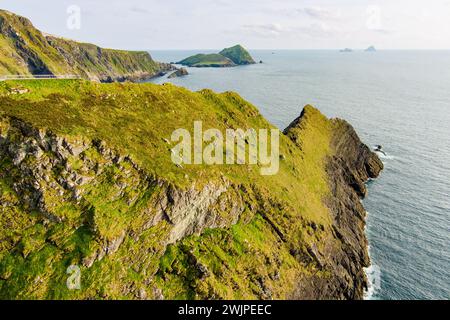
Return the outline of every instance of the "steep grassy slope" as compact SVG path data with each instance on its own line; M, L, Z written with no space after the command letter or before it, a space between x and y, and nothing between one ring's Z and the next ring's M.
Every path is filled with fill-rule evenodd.
M70 73L70 67L64 62L63 57L59 55L56 49L49 45L44 35L32 25L28 19L0 9L0 27L1 33L0 38L3 45L2 54L0 58L1 64L3 68L12 71L17 65L21 66L20 71L30 74L66 74Z
M103 49L94 45L80 43L43 34L33 26L29 20L6 11L0 9L0 75L30 74L41 75L47 75L51 74L62 75L67 74L78 75L84 78L98 81L129 80L135 80L154 76L164 70L169 70L171 66L155 62L147 52L138 52Z
M255 107L232 92L218 94L208 90L193 92L171 85L99 84L82 81L50 81L0 82L0 298L133 298L142 299L177 298L215 299L228 298L360 298L366 281L361 269L368 264L364 233L364 213L353 185L377 175L381 167L379 161L359 140L351 127L341 121L330 121L312 107L306 107L301 116L280 138L280 172L273 176L261 176L259 165L176 165L172 163L170 138L174 129L183 128L193 131L193 121L203 120L204 129L249 128L273 128L259 113ZM81 267L81 290L67 290L67 269L71 264ZM347 156L341 145L350 145Z

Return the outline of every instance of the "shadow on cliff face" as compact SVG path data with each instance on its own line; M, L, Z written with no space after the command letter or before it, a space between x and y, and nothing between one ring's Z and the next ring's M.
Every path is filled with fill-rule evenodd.
M314 252L315 259L320 262L320 269L330 273L329 278L319 277L314 275L302 278L292 296L295 299L363 299L368 284L364 269L370 265L370 260L368 252L368 243L365 233L365 224L366 212L360 200L367 196L367 188L365 184L370 178L377 178L383 169L383 164L377 155L362 143L352 126L343 120L333 119L331 147L334 152L327 160L326 169L329 179L331 195L324 200L331 213L332 221L332 232L326 241L324 252Z

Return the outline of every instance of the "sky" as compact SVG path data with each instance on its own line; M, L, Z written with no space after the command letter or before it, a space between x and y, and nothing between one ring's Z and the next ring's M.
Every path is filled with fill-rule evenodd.
M121 0L0 0L0 8L22 15L30 19L37 28L44 32L110 48L137 50L176 49L219 49L239 43L250 49L338 49L346 47L360 49L373 45L380 49L450 49L450 0L380 0L376 1L358 0Z

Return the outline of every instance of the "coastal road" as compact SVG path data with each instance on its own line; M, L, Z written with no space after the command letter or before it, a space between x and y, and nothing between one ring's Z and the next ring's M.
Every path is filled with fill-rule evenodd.
M81 79L81 77L77 75L0 75L0 81L13 80L37 80L56 79L60 80L75 79Z

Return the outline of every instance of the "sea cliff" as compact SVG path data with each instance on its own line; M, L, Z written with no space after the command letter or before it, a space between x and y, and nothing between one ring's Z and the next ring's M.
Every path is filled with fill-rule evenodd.
M326 170L331 193L323 201L330 210L331 224L331 231L322 245L322 249L313 248L309 252L319 265L330 273L330 277L321 278L314 275L303 280L294 293L292 297L302 299L362 299L367 288L367 280L363 270L371 264L367 249L368 245L366 236L364 232L366 213L360 200L368 195L365 183L369 179L377 178L383 169L383 165L378 156L362 143L352 126L342 119L332 119L331 124L331 142L332 153L326 159ZM298 141L298 135L301 134L302 122L307 120L311 111L305 110L284 132L294 141Z
M14 299L113 299L117 298L144 299L361 299L367 282L362 268L369 266L364 224L365 212L360 201L366 194L365 180L377 177L383 167L381 161L360 140L352 127L343 120L329 120L313 107L306 106L299 117L280 135L280 170L276 176L260 176L259 165L211 166L204 165L178 166L171 161L171 133L178 128L191 128L193 121L204 120L210 127L219 129L236 128L275 129L260 115L257 108L232 92L218 94L208 90L194 92L171 85L133 84L100 84L78 80L42 80L38 81L7 81L0 84L0 297ZM70 290L67 286L67 269L74 265L81 271L81 290Z
M28 19L0 9L0 76L5 75L74 75L86 79L103 82L122 81L128 80L135 81L151 78L172 69L171 65L154 61L148 52L142 51L132 51L105 49L92 44L82 43L46 34L36 29Z

